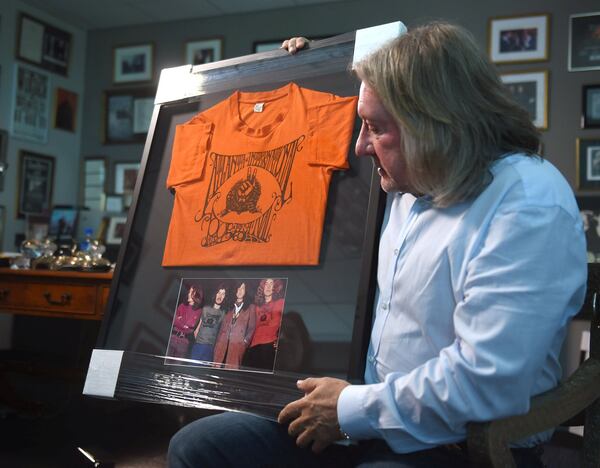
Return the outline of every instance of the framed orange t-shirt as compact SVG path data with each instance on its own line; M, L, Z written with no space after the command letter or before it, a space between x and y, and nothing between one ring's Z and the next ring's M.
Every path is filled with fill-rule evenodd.
M300 87L292 83L273 91L248 93L236 91L227 99L193 117L187 122L177 126L166 187L175 191L174 204L163 257L163 266L226 265L314 265L318 263L329 184L333 170L348 169L347 157L355 119L356 97L341 97Z

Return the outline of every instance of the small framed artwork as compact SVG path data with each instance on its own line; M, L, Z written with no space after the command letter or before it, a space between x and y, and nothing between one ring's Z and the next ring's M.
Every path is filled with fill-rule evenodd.
M568 71L575 71L600 70L600 12L572 15L569 17L569 33Z
M141 45L136 45L117 47L114 50L113 79L114 83L125 83L151 81L153 77L153 44L143 44Z
M70 238L74 237L77 231L77 224L79 216L79 210L72 206L54 206L50 215L48 234L49 236L58 239L63 238Z
M600 263L600 197L590 196L578 196L577 201L583 222L586 239L588 263Z
M19 176L17 206L17 217L21 218L27 215L43 215L48 213L52 203L52 199L54 175L54 167L55 161L53 157L39 154L23 150L20 154Z
M106 158L102 156L86 156L83 161L82 176L82 187L84 206L93 210L103 210L104 206L104 202L107 167Z
M61 88L56 88L54 107L54 128L55 128L71 132L75 132L75 127L77 112L78 95L74 92Z
M543 71L521 72L502 74L501 79L515 100L528 111L532 121L538 129L548 129L548 70Z
M195 65L203 64L218 61L222 59L223 42L223 38L213 38L211 39L207 39L187 42L185 48L185 63Z
M539 14L527 16L515 16L490 18L488 28L488 44L490 59L495 63L512 63L542 61L549 60L549 14Z
M596 190L600 189L600 139L590 139L578 138L576 141L577 188L583 190Z
M19 17L17 43L17 58L45 69L63 75L67 75L72 44L72 37L70 33L50 25L29 15L21 13Z
M140 88L140 89L108 91L104 92L105 106L104 133L104 142L121 144L132 143L144 143L149 127L151 118L154 107L154 91L150 88Z
M582 89L582 107L581 128L600 128L600 84L596 84L592 85L585 85Z
M15 137L41 143L47 143L50 94L49 75L19 64L15 67L15 77L16 89L13 95L13 109L11 134Z
M119 213L123 212L123 196L118 194L107 194L106 196L105 211L108 212Z
M127 220L127 216L113 216L109 218L106 234L106 244L113 244L111 245L121 244L124 233Z
M278 39L280 40L260 41L255 41L253 44L253 52L256 53L279 49L284 39Z
M127 193L132 194L134 189L140 165L140 163L116 163L114 173L115 178L114 181L114 193L122 195Z

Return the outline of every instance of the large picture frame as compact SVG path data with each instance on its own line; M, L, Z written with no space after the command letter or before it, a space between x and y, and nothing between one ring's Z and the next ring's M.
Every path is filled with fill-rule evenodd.
M600 70L600 38L598 32L600 29L600 11L594 13L578 14L569 16L569 37L568 60L568 71L579 71Z
M490 18L488 26L488 48L491 61L495 63L518 63L544 61L549 60L550 24L550 14L536 14L524 16L509 16Z
M582 106L581 127L585 129L590 128L600 128L600 84L591 84L582 86Z
M62 75L67 75L69 66L72 44L72 35L68 32L50 25L25 13L20 13L18 23L17 43L16 56L18 59L37 66L49 71Z
M52 197L53 191L55 158L24 150L20 151L19 166L19 171L17 205L17 217L22 218L28 215L44 215L48 213L52 204Z
M186 42L185 47L185 64L197 65L220 61L223 57L223 38L218 37L216 38L212 38L190 41Z
M500 75L502 81L507 87L514 98L522 107L526 109L531 117L532 123L538 128L544 130L548 128L548 78L549 74L547 70L534 71L505 73Z
M135 88L131 89L109 90L104 92L104 143L111 144L121 144L140 143L144 141L147 133L154 105L154 91L150 88Z
M576 138L576 162L577 188L583 190L600 190L600 138Z
M319 250L319 265L314 267L282 264L243 266L234 264L207 266L161 266L174 198L166 185L176 126L188 121L199 112L216 104L236 90L271 90L286 82L299 81L301 86L347 97L358 95L359 83L347 70L354 54L354 33L320 41L305 53L292 57L287 54L239 57L234 76L223 61L205 65L194 70L189 67L179 67L169 70L170 84L159 83L153 123L150 129L117 260L108 304L84 389L85 394L164 403L166 394L176 392L176 401L185 406L241 410L272 417L288 402L299 397L296 382L300 375L336 375L358 383L363 375L375 289L376 249L384 204L378 176L370 161L352 156L353 143L349 141L348 170L333 174L323 225L323 240ZM287 278L287 287L277 356L290 352L290 360L276 360L274 371L265 373L200 366L164 365L173 317L164 310L174 311L181 296L176 286L185 278L201 278L205 281L222 278ZM108 394L94 385L94 376L99 357L103 366L113 366L118 377ZM224 398L214 401L206 394L218 388ZM142 328L147 331L144 342L134 339ZM153 292L167 291L158 305ZM360 124L355 120L352 141L358 135ZM238 395L231 401L226 395ZM298 197L298 189L294 188L294 197Z
M15 91L13 95L13 100L11 126L11 133L13 137L31 141L42 144L47 142L48 135L50 104L50 78L47 74L19 64L15 64Z
M153 63L154 59L153 52L153 44L143 44L122 46L114 48L113 61L113 81L115 84L124 83L145 82L153 80Z

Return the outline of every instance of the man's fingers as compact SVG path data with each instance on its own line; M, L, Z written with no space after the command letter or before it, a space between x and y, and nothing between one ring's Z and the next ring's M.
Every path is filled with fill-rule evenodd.
M285 424L295 419L300 415L299 400L292 402L285 406L281 411L278 416L278 423Z
M296 445L301 448L308 447L313 440L314 439L311 431L307 430L304 430L296 439Z
M309 393L314 390L319 382L320 379L316 378L308 378L306 379L297 381L297 386L298 388L306 393Z

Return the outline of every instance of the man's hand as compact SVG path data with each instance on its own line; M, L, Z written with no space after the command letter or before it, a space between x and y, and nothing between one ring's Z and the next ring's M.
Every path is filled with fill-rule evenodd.
M306 37L294 37L283 41L280 48L287 50L291 54L295 54L299 50L304 48L308 45L309 41Z
M343 380L331 378L309 378L298 382L297 387L306 393L304 397L287 405L279 414L278 421L281 424L289 423L288 430L289 435L296 438L296 444L300 447L308 447L312 442L312 452L319 453L335 441L343 438L339 426L337 415L337 404L339 396L343 389L350 384Z

